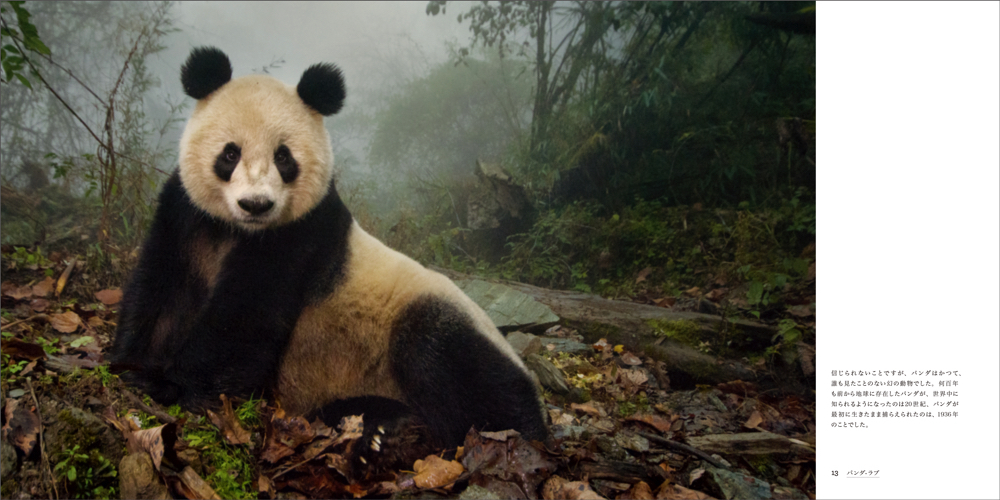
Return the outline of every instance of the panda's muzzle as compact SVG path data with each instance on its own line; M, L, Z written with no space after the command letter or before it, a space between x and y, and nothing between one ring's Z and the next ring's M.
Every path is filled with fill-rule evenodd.
M264 214L270 210L274 205L274 201L260 195L259 195L241 199L237 201L238 206L248 213L253 216L259 216Z

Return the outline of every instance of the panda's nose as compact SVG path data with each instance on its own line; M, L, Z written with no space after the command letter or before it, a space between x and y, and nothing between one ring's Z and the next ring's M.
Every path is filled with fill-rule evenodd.
M252 215L260 215L270 210L275 203L263 196L255 196L238 200L238 205L247 212Z

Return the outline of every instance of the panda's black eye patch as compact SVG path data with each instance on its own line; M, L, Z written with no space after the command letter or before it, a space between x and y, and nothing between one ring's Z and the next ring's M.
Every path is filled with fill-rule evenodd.
M281 145L275 150L274 157L274 161L275 165L278 170L283 182L287 184L293 181L297 178L299 171L298 163L294 158L289 148L285 145Z
M241 149L233 142L226 144L223 150L217 157L214 166L214 171L218 178L226 182L230 181L232 174L239 162L241 157Z

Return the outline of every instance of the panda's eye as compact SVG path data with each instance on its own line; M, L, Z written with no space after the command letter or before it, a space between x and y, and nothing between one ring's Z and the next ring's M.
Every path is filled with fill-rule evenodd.
M290 150L286 145L281 145L275 150L274 157L274 163L284 183L289 183L293 181L297 178L299 171L298 162L294 159Z
M232 174L239 162L241 157L241 149L234 143L228 143L217 157L214 166L214 171L218 178L226 182L230 180Z

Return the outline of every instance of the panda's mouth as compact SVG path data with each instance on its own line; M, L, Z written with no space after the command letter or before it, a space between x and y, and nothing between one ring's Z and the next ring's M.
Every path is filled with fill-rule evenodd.
M252 216L244 214L236 219L235 222L246 229L255 230L263 229L269 226L273 221L273 217L261 216Z
M270 221L270 217L256 216L248 216L250 217L245 217L240 221L244 224L247 224L253 226L257 226L262 227L267 225Z

